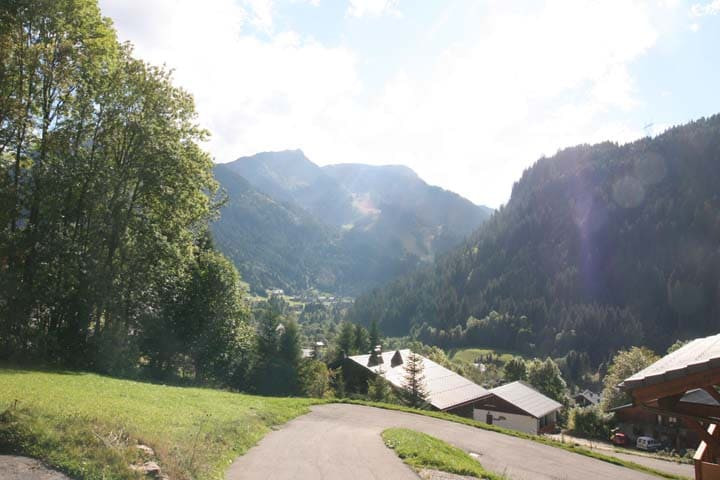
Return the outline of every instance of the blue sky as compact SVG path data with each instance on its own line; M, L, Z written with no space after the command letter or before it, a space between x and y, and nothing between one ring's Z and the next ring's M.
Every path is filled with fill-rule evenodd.
M477 203L496 207L507 201L514 181L537 159L571 145L609 140L623 142L658 133L671 126L720 112L720 0L595 1L357 0L99 0L104 14L113 18L120 38L134 43L137 55L153 63L164 63L175 70L175 82L195 94L200 121L213 135L206 147L218 163L260 151L301 148L317 164L356 162L376 164L406 164L430 183L454 190Z

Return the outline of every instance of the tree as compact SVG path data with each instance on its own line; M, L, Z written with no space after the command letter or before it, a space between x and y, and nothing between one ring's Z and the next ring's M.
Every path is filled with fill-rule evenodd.
M347 322L343 322L340 327L340 331L337 338L337 358L340 359L355 354L355 330L352 323Z
M354 328L354 340L353 347L355 351L362 354L368 352L370 347L370 340L368 335L368 331L360 325L356 324Z
M380 336L378 328L377 321L373 320L371 324L369 335L370 348L370 352L369 365L377 365L379 361L377 348L380 347Z
M667 350L667 354L669 354L689 343L689 340L683 340L677 339Z
M301 393L306 396L316 398L321 398L325 397L330 388L330 372L324 362L312 359L304 359L301 364L299 376Z
M287 394L297 394L299 387L299 376L300 364L302 357L302 351L300 343L299 328L297 322L293 320L288 320L285 324L285 328L280 338L278 353L279 360L281 366L278 380L280 380L282 386L281 391Z
M520 357L514 357L508 361L503 368L504 378L507 382L510 382L520 380L527 380L527 369L525 361Z
M423 357L411 351L405 360L404 367L404 379L403 386L406 392L409 404L414 407L420 408L427 404L427 397L428 393L425 381Z
M548 358L545 360L534 359L527 365L527 380L532 386L545 395L559 402L563 403L566 399L566 384L556 363L552 359Z
M391 403L392 395L392 389L389 383L384 376L384 371L381 366L380 368L372 378L368 380L368 397L371 401L387 403Z
M369 346L372 352L376 347L380 345L380 335L377 320L373 319L370 326L369 335Z
M632 402L630 396L618 389L618 385L624 380L650 365L659 359L657 355L646 347L633 347L628 350L624 350L620 351L614 356L607 373L603 381L604 385L602 396L602 408L606 412L613 408Z

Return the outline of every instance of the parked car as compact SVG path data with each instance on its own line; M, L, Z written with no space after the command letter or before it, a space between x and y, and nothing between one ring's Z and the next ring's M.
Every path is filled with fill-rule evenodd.
M661 449L662 447L661 443L657 440L652 437L646 436L639 436L636 441L636 449L643 450L653 452Z
M610 439L613 444L619 446L624 446L628 444L629 440L626 434L618 431L612 434Z

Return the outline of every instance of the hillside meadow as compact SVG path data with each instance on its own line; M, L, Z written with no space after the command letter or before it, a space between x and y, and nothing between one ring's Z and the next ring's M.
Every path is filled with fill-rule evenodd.
M63 372L48 372L0 367L0 453L17 453L35 457L79 480L112 479L129 479L138 477L127 467L131 464L154 459L172 479L220 479L231 460L245 452L272 428L308 411L308 407L319 400L300 398L276 398L255 396L202 388L175 387L115 379L87 373ZM152 459L135 447L139 444L150 446L156 453Z

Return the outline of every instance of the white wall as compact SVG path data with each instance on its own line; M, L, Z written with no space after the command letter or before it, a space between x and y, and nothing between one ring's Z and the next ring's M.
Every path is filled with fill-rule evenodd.
M487 418L487 413L490 412L493 417L493 424L501 427L524 432L533 434L537 434L538 430L538 420L533 417L524 415L504 413L504 412L489 411L485 409L473 409L473 419L485 423Z

